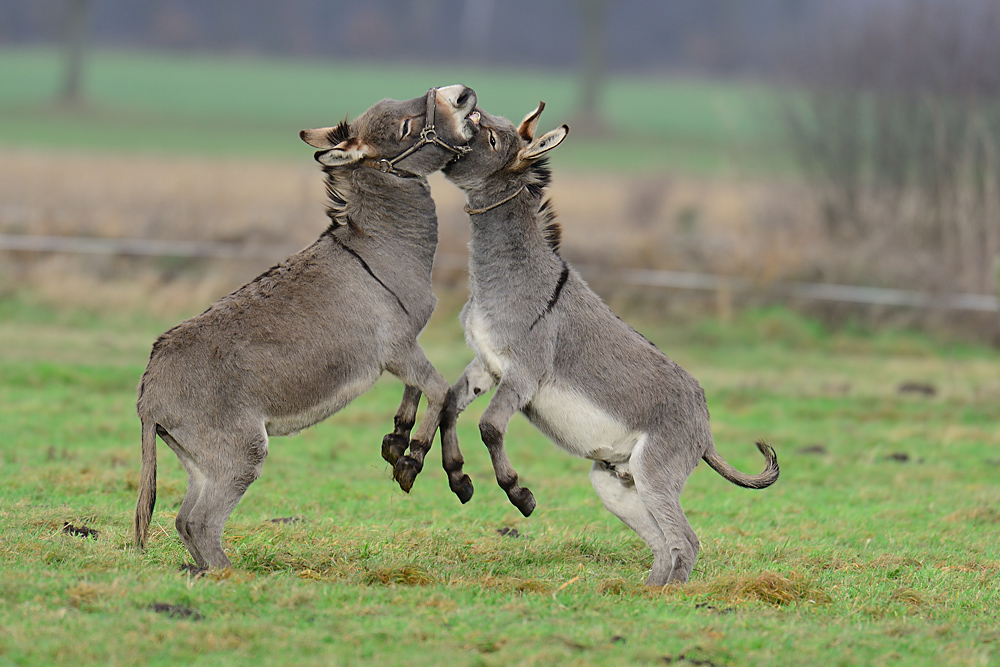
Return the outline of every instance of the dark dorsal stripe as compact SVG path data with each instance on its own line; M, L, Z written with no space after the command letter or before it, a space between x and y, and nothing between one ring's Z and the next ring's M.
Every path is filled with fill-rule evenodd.
M403 312L409 315L409 313L399 296L382 281L373 271L366 261L354 250L344 243L333 234L329 234L329 237L338 245L347 252L356 258L368 274L384 288L388 292L395 298Z
M553 293L542 313L541 312L529 328L529 330L533 329L536 324L545 316L550 313L556 304L569 276L569 268L565 260L562 260L562 270Z

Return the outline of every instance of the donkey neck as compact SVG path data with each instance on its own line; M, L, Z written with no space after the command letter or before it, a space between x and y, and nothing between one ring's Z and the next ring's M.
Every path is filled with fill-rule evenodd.
M537 215L541 202L541 193L531 188L525 188L519 195L500 205L470 216L471 223L470 266L474 295L481 300L495 297L545 301L550 297L553 282L557 280L565 264L548 244L541 229ZM505 190L492 188L488 191L468 191L469 207L484 209L516 192L524 184L512 182Z
M403 178L360 167L346 177L328 173L328 184L332 187L330 217L336 221L327 232L334 242L350 253L389 291L396 297L407 312L417 317L429 316L434 304L431 275L438 234L435 206L426 178Z
M437 243L437 222L435 206L426 177L405 178L390 174L385 174L369 168L355 170L351 182L352 196L348 201L347 211L362 232L371 236L385 236L387 241L394 242L402 246L434 250Z
M330 231L353 246L362 247L389 253L389 258L402 255L409 262L415 262L429 272L438 240L436 211L427 181L424 177L404 178L365 167L358 167L348 172L327 170L327 186L330 199L328 214L334 223Z

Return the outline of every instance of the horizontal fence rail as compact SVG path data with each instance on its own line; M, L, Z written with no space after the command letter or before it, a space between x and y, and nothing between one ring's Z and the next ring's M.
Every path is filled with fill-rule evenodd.
M634 286L711 291L763 292L797 298L864 304L934 309L1000 312L1000 302L995 295L962 293L942 294L896 289L819 283L783 282L760 284L743 278L701 273L638 269L615 269L598 265L580 264L574 266L585 276L612 278L617 283ZM169 241L146 239L119 239L84 237L0 235L0 251L20 251L145 256L161 256L216 259L255 259L275 261L295 251L299 248L256 247L233 243ZM436 265L453 269L466 267L466 259L460 256L439 254L436 258Z

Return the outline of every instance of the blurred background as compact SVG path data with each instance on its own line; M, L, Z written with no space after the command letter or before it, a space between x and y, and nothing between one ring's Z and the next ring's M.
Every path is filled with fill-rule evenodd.
M482 107L517 121L542 99L548 104L539 129L570 123L572 135L554 154L553 199L564 229L564 254L614 307L659 316L710 314L725 320L744 307L779 302L835 325L851 322L936 329L979 341L998 340L997 294L1000 269L1000 4L994 0L376 0L0 0L0 299L28 299L59 306L144 309L160 314L192 314L311 241L326 228L321 174L297 132L356 116L382 97L413 98L433 87L461 82L476 89ZM461 192L436 175L431 181L442 229L436 277L440 293L464 296L467 225Z

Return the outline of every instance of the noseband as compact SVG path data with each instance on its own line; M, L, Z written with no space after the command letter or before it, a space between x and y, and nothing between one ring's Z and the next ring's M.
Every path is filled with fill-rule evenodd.
M438 136L435 129L436 97L436 88L431 88L426 95L426 107L425 124L416 143L393 158L385 158L371 161L368 165L382 172L404 177L415 177L416 175L406 171L394 168L397 163L415 153L428 144L435 144L454 154L457 160L472 150L467 146L455 146L448 143Z

